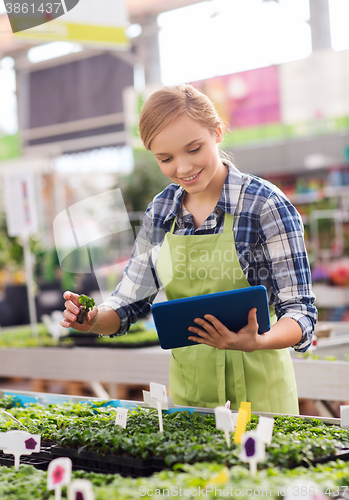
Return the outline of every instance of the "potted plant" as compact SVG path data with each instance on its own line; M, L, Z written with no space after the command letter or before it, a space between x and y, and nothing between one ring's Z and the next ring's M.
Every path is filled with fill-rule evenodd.
M83 294L79 296L80 310L79 315L78 313L76 322L83 325L87 317L89 311L93 309L95 303L94 299L93 299Z

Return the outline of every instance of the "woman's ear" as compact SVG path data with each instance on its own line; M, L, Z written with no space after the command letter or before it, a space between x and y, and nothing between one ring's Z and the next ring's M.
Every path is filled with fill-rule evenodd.
M216 143L220 143L222 141L223 137L223 129L221 125L218 125L215 131L216 141Z

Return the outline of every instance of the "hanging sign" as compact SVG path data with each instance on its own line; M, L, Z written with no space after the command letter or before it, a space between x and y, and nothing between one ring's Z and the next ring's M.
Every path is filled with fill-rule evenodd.
M17 172L19 173L7 174L5 177L5 205L7 225L8 235L12 237L17 236L29 235L38 232L39 227L35 188L34 174L30 172Z
M150 395L151 399L155 400L157 404L158 413L159 421L159 428L160 432L163 432L162 409L162 403L167 403L167 393L166 386L158 383L151 382L150 385Z
M5 0L5 4L12 28L16 39L35 41L61 41L76 42L83 45L94 47L104 47L110 49L128 49L130 45L125 32L128 25L128 18L125 0L63 0L55 1L31 0L27 3L23 2L19 3L14 0Z
M17 430L12 430L14 431L9 431L1 435L0 440L0 449L2 449L5 454L10 454L14 456L15 466L15 470L19 470L20 460L21 455L29 455L40 452L41 436L31 434L25 431Z
M252 431L248 432L245 432L241 439L241 443L242 447L239 457L242 461L249 463L250 467L251 476L255 476L257 471L257 463L265 459L265 445L262 440L261 435L257 432Z
M90 481L83 479L79 479L73 481L68 487L68 500L95 500L92 483Z
M63 486L67 486L71 481L72 465L72 461L67 457L61 457L50 461L47 472L47 490L55 490L55 500L61 500L61 494Z

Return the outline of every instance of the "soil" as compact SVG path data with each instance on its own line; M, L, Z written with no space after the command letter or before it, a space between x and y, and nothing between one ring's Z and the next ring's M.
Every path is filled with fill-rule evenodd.
M85 321L87 317L89 310L84 307L85 306L80 306L80 311L78 315L77 314L77 318L76 322L80 324L84 324Z

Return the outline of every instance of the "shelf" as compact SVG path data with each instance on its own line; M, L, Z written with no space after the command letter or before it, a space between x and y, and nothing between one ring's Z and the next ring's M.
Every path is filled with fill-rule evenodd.
M315 303L317 307L336 308L345 306L349 305L349 287L339 287L320 284L315 283L312 287L312 290L316 297L316 301Z

